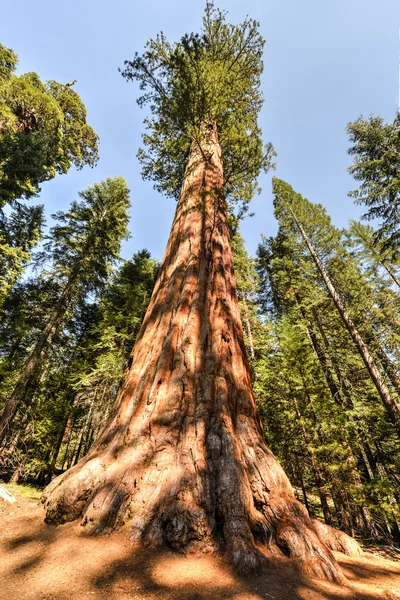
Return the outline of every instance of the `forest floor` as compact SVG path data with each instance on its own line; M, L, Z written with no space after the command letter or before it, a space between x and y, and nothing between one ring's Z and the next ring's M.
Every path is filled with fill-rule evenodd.
M348 582L345 587L298 576L289 559L283 559L272 566L265 575L240 579L223 560L207 555L195 557L168 552L157 553L147 550L136 550L122 534L118 533L108 537L88 537L76 522L56 527L46 525L43 520L43 508L38 501L39 493L31 488L20 486L5 486L17 497L17 503L11 504L0 501L0 600L82 600L89 598L95 600L345 600L400 600L400 552L381 549L366 553L364 557L356 559L336 554Z

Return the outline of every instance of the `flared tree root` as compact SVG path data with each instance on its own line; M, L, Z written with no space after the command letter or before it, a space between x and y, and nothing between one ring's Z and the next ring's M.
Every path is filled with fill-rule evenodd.
M139 453L127 448L117 458L90 456L51 483L45 491L46 523L58 524L81 518L86 529L93 534L105 534L124 527L132 542L156 548L168 547L183 553L202 552L224 552L241 574L260 572L266 568L269 557L289 556L305 575L340 582L345 581L331 550L355 556L362 554L356 540L309 517L307 511L296 499L284 473L276 459L264 446L264 464L258 469L248 463L249 456L242 456L243 461L236 461L233 456L219 457L219 467L212 459L200 466L190 458L193 469L189 469L187 461L171 460L169 453L164 458L162 450L139 466L133 457ZM269 473L268 484L264 481Z

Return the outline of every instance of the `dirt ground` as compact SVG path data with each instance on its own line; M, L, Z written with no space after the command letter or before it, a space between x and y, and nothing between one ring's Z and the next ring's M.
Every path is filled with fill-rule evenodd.
M290 559L283 559L272 566L266 574L258 577L240 578L220 559L211 556L187 557L170 552L158 553L133 548L125 536L117 533L109 537L88 537L76 522L57 527L47 526L43 521L43 509L36 499L19 497L17 503L9 504L0 501L0 600L82 600L89 598L95 600L330 600L371 600L375 599L400 600L400 554L382 551L378 554L367 553L362 559L353 559L337 553L337 557L348 580L348 586L339 586L297 576Z

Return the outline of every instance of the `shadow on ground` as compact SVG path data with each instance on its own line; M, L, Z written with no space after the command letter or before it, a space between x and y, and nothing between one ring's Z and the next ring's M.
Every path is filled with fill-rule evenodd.
M188 556L171 552L158 552L134 548L121 532L108 537L89 537L77 523L55 527L44 524L42 507L22 499L10 507L0 507L0 596L2 600L79 600L87 598L98 600L321 600L400 600L400 563L368 554L364 559L354 559L337 555L350 585L342 587L327 583L299 577L289 559L281 559L273 564L265 575L240 579L223 560L212 555Z

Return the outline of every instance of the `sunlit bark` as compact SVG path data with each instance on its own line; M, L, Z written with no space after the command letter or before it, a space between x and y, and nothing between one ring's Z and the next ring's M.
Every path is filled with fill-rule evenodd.
M104 532L125 526L132 540L156 547L166 546L185 551L226 551L240 572L260 570L271 551L287 554L297 560L303 571L329 579L340 580L341 572L328 546L337 548L337 539L328 528L321 529L297 500L281 466L266 446L253 395L237 299L223 191L223 170L220 146L214 126L208 126L201 148L193 142L169 240L156 285L123 382L120 388L114 412L95 445L84 459L52 483L46 490L47 522L58 523L83 517L83 523L94 532ZM358 545L345 536L348 552L359 553Z

